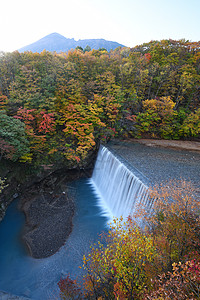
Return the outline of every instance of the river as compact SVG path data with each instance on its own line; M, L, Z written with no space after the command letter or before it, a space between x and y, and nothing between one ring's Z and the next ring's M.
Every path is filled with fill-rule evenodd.
M99 205L99 200L93 188L89 179L81 179L69 184L68 189L73 193L76 204L76 213L73 220L73 230L65 244L57 253L50 257L45 259L34 259L28 256L20 240L20 235L24 222L24 217L22 213L17 210L17 201L13 202L8 209L6 216L0 226L0 290L14 294L29 297L34 300L58 299L59 290L57 284L60 279L68 273L74 279L82 273L79 267L82 263L82 256L89 251L89 246L98 239L98 234L107 228L108 217L102 213L102 209ZM170 179L177 180L183 179L187 181L191 181L198 192L200 188L200 154L192 152L149 147L135 143L117 143L109 144L114 151L130 164L135 167L135 172L144 176L153 184L157 182L166 182ZM107 165L107 161L102 162Z
M35 300L58 299L58 288L57 283L65 274L70 274L74 280L77 276L81 276L81 271L79 267L82 265L82 258L83 254L87 253L91 244L96 240L101 232L106 229L108 220L106 216L102 214L101 208L99 207L97 197L90 184L89 179L80 179L71 183L68 187L75 195L76 209L76 213L73 220L73 231L63 247L55 254L49 258L41 259L34 259L28 256L20 239L20 234L25 220L23 215L17 208L17 200L10 205L7 211L6 216L0 225L0 290L8 292L16 295L29 297Z

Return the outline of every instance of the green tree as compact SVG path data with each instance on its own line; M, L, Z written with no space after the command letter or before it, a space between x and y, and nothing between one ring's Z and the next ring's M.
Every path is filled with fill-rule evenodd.
M29 145L25 131L25 125L21 121L14 118L6 115L5 111L0 111L0 139L2 144L4 143L5 146L1 148L1 156L4 156L14 161L18 160L19 159L23 156L29 153ZM5 149L7 146L7 152Z
M91 48L88 44L84 49L84 50L82 51L87 52L91 51Z

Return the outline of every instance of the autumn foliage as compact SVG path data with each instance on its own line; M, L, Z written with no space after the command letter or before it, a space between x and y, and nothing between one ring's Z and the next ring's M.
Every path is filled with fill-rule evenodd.
M105 143L114 137L121 137L179 139L200 139L200 43L181 40L170 40L153 41L131 48L118 48L107 53L104 49L83 51L79 49L72 50L67 53L52 53L45 51L38 53L24 52L2 53L0 57L0 160L4 159L39 167L43 166L66 165L72 167L84 167L95 149L98 149L99 143ZM116 220L104 240L91 249L91 253L84 257L84 267L86 275L84 280L85 296L94 299L146 299L143 297L153 297L152 290L162 299L161 286L164 294L174 279L177 283L177 290L170 291L174 298L183 281L186 289L181 291L188 297L196 298L196 288L189 289L189 282L194 282L193 264L199 268L199 205L193 188L185 183L181 183L182 187L172 184L153 191L155 201L153 214L147 216L144 210L137 213L145 220L146 228L143 232L132 220ZM65 289L70 290L79 298L75 282L68 277L60 286L63 300ZM186 191L182 198L180 190Z
M143 224L141 229L137 224L130 216L126 221L114 219L108 232L101 235L101 239L91 247L91 252L83 257L83 268L85 272L82 284L84 294L83 299L149 299L199 299L200 277L200 237L199 233L200 223L200 205L197 196L196 191L191 184L184 181L169 182L151 190L151 195L154 200L154 206L150 213L142 207L138 208L137 218L142 218Z
M153 281L154 291L149 294L145 295L145 299L151 300L162 299L170 300L171 299L179 300L195 299L199 299L200 295L200 261L193 259L184 263L178 262L180 263L173 263L172 268L172 272L165 273L161 275L159 275L157 279Z
M9 129L9 134L0 132L1 144L1 156L6 159L31 163L35 165L63 163L75 166L84 164L91 152L98 146L99 142L106 142L115 136L126 137L147 137L171 139L199 138L200 131L199 104L199 96L200 70L199 66L200 46L198 42L191 43L187 41L161 40L163 41L153 41L131 48L118 48L113 51L108 52L102 49L83 51L77 48L66 53L52 53L45 51L41 53L21 53L17 52L2 54L0 58L0 111L5 112L0 117L5 119L5 114L12 122L14 130ZM25 132L19 146L14 138L16 126L20 126ZM6 124L3 124L5 131L7 130ZM18 124L14 119L22 122Z
M158 253L156 257L156 267L158 268L158 272L164 272L171 269L174 262L185 261L185 259L191 259L194 252L196 257L199 257L199 246L200 238L199 234L200 218L199 216L200 206L198 195L195 188L192 184L182 180L174 182L172 181L165 185L155 186L151 193L154 200L155 198L153 212L150 214L146 212L143 208L138 208L139 214L145 221L146 227L146 231L152 234L155 249L158 249Z
M106 299L114 299L114 294L116 298L125 297L121 299L131 298L130 299L135 297L135 295L139 295L148 282L146 270L147 265L153 260L154 253L153 248L153 244L151 236L147 236L139 230L136 225L130 219L125 223L120 220L114 220L114 224L107 235L104 243L99 242L97 247L93 247L90 254L86 257L83 258L84 266L83 266L87 273L85 280L85 286L87 286L87 292L101 296Z
M62 279L58 282L58 286L60 291L60 298L64 300L65 299L82 299L82 295L81 290L78 286L76 280L74 280L70 279L69 274L66 278Z

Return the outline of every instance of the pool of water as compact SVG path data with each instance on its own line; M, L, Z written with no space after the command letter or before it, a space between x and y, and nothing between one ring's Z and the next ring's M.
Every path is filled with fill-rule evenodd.
M79 267L82 263L82 256L89 251L90 245L97 240L99 234L107 228L108 218L103 214L99 206L97 197L88 179L81 179L70 183L68 189L74 192L76 204L76 212L73 221L73 231L63 247L55 254L49 258L41 259L34 259L28 256L20 240L20 234L25 220L23 214L17 210L17 201L13 202L8 209L6 216L0 224L0 290L8 292L17 295L29 297L35 300L58 299L58 290L57 283L64 275L69 274L75 279L80 276L82 271Z

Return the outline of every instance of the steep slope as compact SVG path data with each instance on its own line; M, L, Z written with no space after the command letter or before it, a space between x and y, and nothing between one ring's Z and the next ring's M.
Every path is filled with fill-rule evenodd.
M31 51L34 52L42 52L45 48L45 50L50 51L63 52L72 48L76 47L76 41L73 39L68 39L61 35L57 33L52 33L35 42L20 49L19 48L19 52Z

